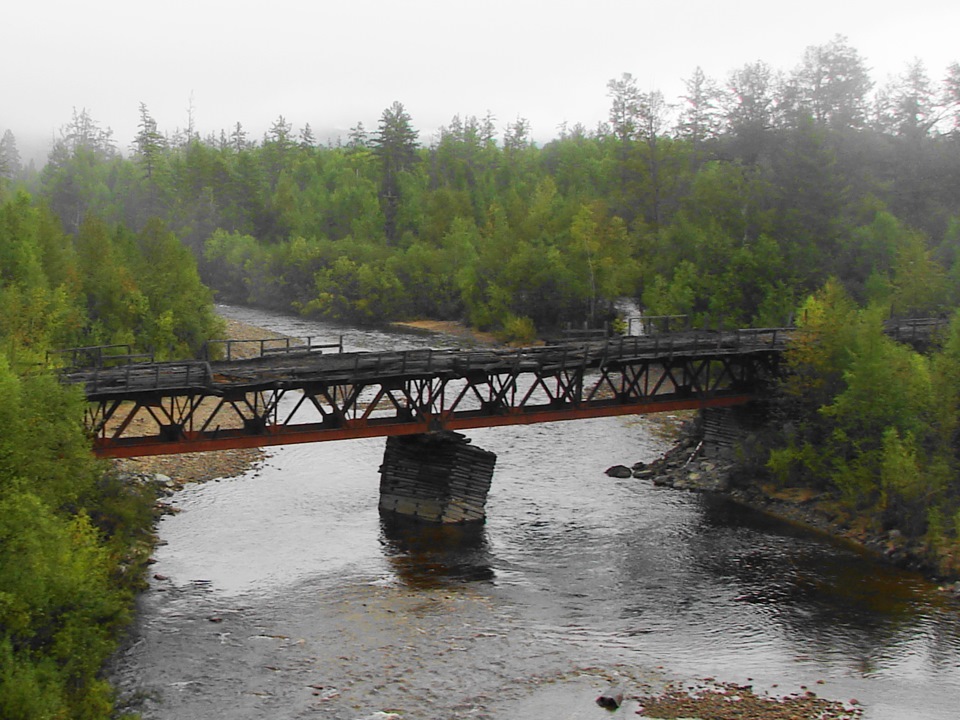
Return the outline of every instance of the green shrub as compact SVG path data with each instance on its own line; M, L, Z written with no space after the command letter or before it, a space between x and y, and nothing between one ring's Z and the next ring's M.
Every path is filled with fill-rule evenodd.
M520 317L510 314L503 321L503 330L497 335L502 342L526 344L531 342L536 339L536 328L532 320L527 317Z

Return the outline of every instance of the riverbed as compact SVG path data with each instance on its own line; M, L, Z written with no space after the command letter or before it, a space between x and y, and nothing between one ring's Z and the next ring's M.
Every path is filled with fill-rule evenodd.
M847 546L714 497L655 487L650 481L606 477L607 466L653 460L669 448L661 429L678 417L597 419L471 431L472 442L499 455L484 526L440 528L385 522L376 511L382 438L271 448L264 464L239 477L187 487L173 499L180 512L160 521L161 542L130 642L114 674L123 695L148 720L215 718L323 718L353 720L392 712L404 718L561 719L609 717L594 700L614 683L627 689L627 701L617 714L635 716L635 696L654 692L671 680L743 683L776 695L808 692L864 707L864 718L954 720L960 698L960 607L919 576L885 566ZM224 315L287 334L334 342L341 333L346 350L436 346L467 341L430 335L337 328L328 324L241 308L223 307Z

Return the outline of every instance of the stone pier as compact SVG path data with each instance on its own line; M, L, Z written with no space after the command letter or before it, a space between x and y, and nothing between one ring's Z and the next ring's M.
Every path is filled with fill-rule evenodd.
M496 458L494 453L472 445L469 439L459 433L442 432L417 435L388 437L381 472L379 509L383 513L401 515L432 523L457 523L482 522L485 518L485 505L493 474Z

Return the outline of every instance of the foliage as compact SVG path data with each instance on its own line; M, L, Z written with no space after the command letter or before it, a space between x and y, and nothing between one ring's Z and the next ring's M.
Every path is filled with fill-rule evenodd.
M789 371L779 409L781 432L778 446L771 451L768 466L775 479L784 484L814 484L837 496L848 508L873 520L877 529L896 529L909 538L923 538L946 558L960 547L960 528L945 520L960 512L960 489L957 409L960 405L960 312L955 313L942 347L927 356L893 340L883 332L884 306L858 308L833 280L803 305L804 325L788 354ZM944 572L957 572L950 559L943 567Z
M81 390L63 386L48 368L58 348L104 342L123 342L167 358L192 353L217 329L209 293L201 284L193 256L159 221L149 221L138 235L86 215L73 235L66 235L47 208L20 192L0 204L0 424L5 429L0 438L0 716L7 718L108 718L112 710L112 690L101 676L102 665L115 648L119 631L129 619L132 596L143 568L131 567L131 549L151 527L153 496L128 487L94 459L83 421L85 402Z
M4 568L0 598L0 654L5 655L3 682L0 686L0 708L4 717L53 717L104 718L110 707L109 687L98 677L101 663L115 646L115 630L126 618L128 598L111 587L109 559L99 541L97 531L82 513L69 518L60 517L33 495L25 492L0 496L0 567Z
M82 424L83 399L76 389L62 387L52 375L40 371L20 376L12 370L5 355L0 352L0 418L6 430L0 443L0 715L8 718L74 717L79 718L107 718L111 707L111 689L100 677L100 666L114 649L118 632L129 616L131 588L115 580L131 537L149 527L150 499L115 491L103 492L99 480L104 470L93 460Z
M500 339L504 342L509 343L515 343L519 345L526 345L536 338L536 329L533 323L529 318L523 317L509 316L504 324L503 329L499 335Z
M541 147L531 141L531 126L523 117L506 124L498 140L494 119L456 116L426 144L400 101L384 109L374 134L357 125L345 142L318 147L308 126L297 133L282 115L258 143L240 126L202 139L193 132L166 137L143 105L132 156L126 161L86 112L77 113L65 127L42 174L41 192L68 232L98 235L88 224L91 213L108 229L121 220L136 234L158 219L194 253L203 279L224 299L372 323L412 315L463 319L498 330L517 317L528 317L542 334L566 323L598 325L610 317L610 307L621 295L641 300L649 314L687 314L695 324L780 325L789 322L795 303L835 277L858 304L882 304L897 314L944 312L956 303L958 186L958 133L943 120L956 114L955 72L950 72L940 94L917 63L891 85L875 87L857 50L841 36L807 49L793 71L779 74L761 61L733 70L724 85L696 70L678 108L656 91L645 92L628 72L609 82L610 119L591 132L577 124ZM119 273L94 297L91 322L104 340L122 335L106 316L122 318L122 326L148 322L155 301ZM193 345L188 338L171 338L162 325L143 333L159 346Z
M157 359L174 359L196 354L206 340L222 333L220 320L213 313L212 294L201 281L194 258L186 247L157 219L149 221L134 240L138 251L131 265L133 274L138 280L149 309L136 340L152 350Z

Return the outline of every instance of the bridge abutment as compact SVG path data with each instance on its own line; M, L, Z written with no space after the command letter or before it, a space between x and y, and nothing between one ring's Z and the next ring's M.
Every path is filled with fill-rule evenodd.
M383 462L380 468L381 475L379 508L381 512L409 517L425 522L436 523L455 523L482 522L485 518L485 505L493 474L496 458L494 453L470 444L470 440L459 433L439 432L424 434L388 437Z
M763 428L767 420L767 409L760 403L753 402L745 405L729 408L704 408L700 413L703 455L715 459L732 460L743 450L743 446L750 438Z

